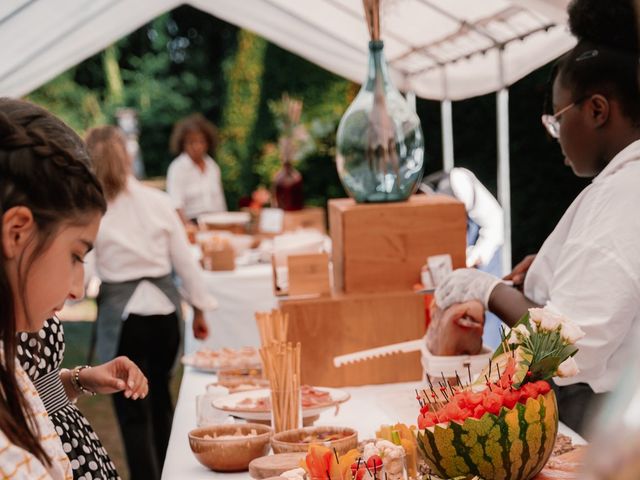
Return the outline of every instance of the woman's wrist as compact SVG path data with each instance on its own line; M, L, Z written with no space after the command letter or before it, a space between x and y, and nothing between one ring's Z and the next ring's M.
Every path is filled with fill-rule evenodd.
M80 376L81 372L85 371L90 369L91 367L87 365L77 366L70 370L69 372L70 383L74 391L78 396L83 394L86 395L96 395L96 392L89 389L82 382Z

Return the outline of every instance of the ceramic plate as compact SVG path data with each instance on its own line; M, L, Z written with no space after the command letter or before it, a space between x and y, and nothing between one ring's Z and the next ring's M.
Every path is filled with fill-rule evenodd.
M235 355L232 349L228 349L228 356L224 357L218 357L212 356L218 352L210 352L211 355L194 353L185 355L181 358L182 364L193 368L199 371L211 373L215 373L221 370L252 369L261 369L260 359L256 348L255 354ZM247 349L241 349L237 352Z
M270 396L270 389L260 389L251 391L239 392L215 399L213 402L213 406L234 416L250 420L267 421L271 419L271 412L267 409L248 408L242 405L237 405L242 401L248 399L257 399ZM329 402L303 408L303 418L315 416L325 410L347 401L350 397L350 394L342 390L332 388L318 387L312 387L316 390L329 393L331 398Z

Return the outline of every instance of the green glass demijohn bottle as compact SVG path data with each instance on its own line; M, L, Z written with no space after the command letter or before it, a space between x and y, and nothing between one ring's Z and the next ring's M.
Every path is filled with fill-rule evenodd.
M415 192L422 177L424 157L424 140L418 116L395 87L391 83L383 53L383 41L373 39L369 44L369 63L367 79L340 121L337 133L337 151L336 160L339 177L348 194L358 202L389 202L404 201Z

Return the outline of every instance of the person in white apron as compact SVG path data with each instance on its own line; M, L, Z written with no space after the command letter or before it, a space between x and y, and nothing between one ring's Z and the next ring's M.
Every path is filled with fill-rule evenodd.
M136 401L121 394L114 394L114 403L125 445L131 479L153 479L160 478L170 434L174 408L169 389L169 382L180 344L182 320L181 315L181 296L172 279L172 271L180 278L185 300L202 311L217 309L217 301L207 292L203 273L189 246L184 228L167 194L159 190L145 186L133 177L123 134L117 127L106 126L92 129L87 133L86 142L97 176L104 186L108 205L96 239L94 252L88 262L102 282L97 300L98 308L96 346L97 360L103 362L120 355L127 356L140 367L149 380L149 394L146 399ZM208 333L207 325L194 319L194 334L203 339Z

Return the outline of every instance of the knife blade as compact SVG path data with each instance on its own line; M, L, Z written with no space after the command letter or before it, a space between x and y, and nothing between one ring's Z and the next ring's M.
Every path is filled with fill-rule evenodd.
M408 353L422 350L425 346L425 342L424 338L420 339L392 344L385 346L368 349L334 357L333 360L334 367L340 367L345 364L354 363L390 355L401 353Z

